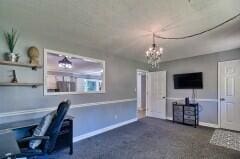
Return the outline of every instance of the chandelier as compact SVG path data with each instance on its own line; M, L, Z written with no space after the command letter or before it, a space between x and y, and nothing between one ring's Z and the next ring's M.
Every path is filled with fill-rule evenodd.
M72 67L72 62L68 60L69 59L65 56L63 59L58 62L58 66L61 68L67 69L71 69Z
M160 62L161 62L161 58L163 53L163 48L158 46L157 44L156 46L155 39L155 35L153 32L153 43L151 47L146 51L146 55L148 63L152 65L152 67L157 67Z

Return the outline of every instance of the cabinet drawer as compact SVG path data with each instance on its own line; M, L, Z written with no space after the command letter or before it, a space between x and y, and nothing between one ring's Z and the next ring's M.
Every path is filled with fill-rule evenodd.
M174 116L174 121L179 122L183 122L183 117L181 116L182 117L178 116Z
M181 111L182 112L178 111L175 111L174 114L174 116L183 116L183 112Z
M193 111L185 110L184 113L186 115L195 115L195 112Z
M177 112L182 112L183 110L183 106L174 106L174 111Z
M195 109L195 107L185 106L184 109L186 111L194 111Z
M195 120L190 120L186 119L185 118L184 123L194 125L195 124Z
M174 115L174 119L177 120L181 120L182 121L183 120L183 116L181 115L176 115L178 116Z
M195 116L185 115L184 114L184 119L193 120L195 120Z

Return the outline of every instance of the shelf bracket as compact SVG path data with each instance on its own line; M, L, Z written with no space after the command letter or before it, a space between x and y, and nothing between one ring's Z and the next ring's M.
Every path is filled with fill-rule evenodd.
M32 67L32 70L36 71L37 70L37 66L33 66L35 67Z

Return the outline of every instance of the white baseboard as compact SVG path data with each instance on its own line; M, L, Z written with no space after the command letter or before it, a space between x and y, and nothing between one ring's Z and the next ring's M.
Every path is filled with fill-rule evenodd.
M171 117L166 117L166 120L173 120L173 118Z
M220 127L216 124L209 123L203 122L199 122L199 125L207 127L215 128L219 128ZM170 120L172 121L174 119L172 117L168 117L165 119Z
M135 118L119 123L109 126L107 126L107 127L96 130L82 135L74 137L73 140L73 142L77 142L84 139L100 134L111 130L125 125L135 122L139 119L136 118Z
M219 128L220 127L216 124L208 123L203 122L199 122L199 125L207 127L215 128Z

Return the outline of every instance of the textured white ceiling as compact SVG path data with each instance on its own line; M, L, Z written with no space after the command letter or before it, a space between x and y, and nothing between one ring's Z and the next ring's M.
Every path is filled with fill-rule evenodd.
M100 52L115 54L140 61L145 61L145 51L151 44L152 40L152 32L156 32L164 36L172 36L176 37L194 33L207 29L214 26L239 13L240 11L240 0L0 0L0 13L1 25L8 24L19 27L23 31L57 39L61 38L69 42L74 43L88 47ZM212 32L193 38L186 40L157 40L157 43L161 45L164 49L163 60L171 60L188 57L211 53L240 47L240 18L235 20Z

